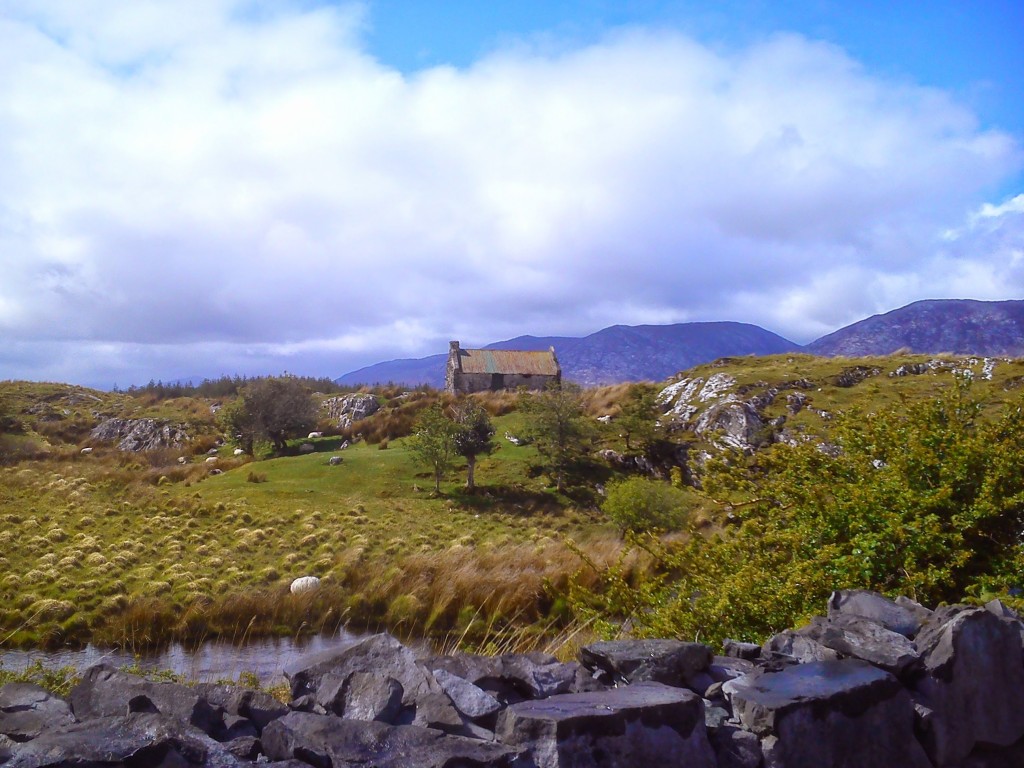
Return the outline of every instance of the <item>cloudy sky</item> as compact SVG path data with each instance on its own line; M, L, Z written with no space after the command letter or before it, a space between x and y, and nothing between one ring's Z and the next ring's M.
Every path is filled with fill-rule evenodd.
M450 338L471 346L520 335L584 335L610 325L739 319L805 343L847 323L924 298L1024 299L1024 7L1016 0L966 0L928 3L840 2L528 0L495 4L464 0L0 0L0 379L58 380L105 387L184 377L291 372L332 377L380 360L444 352Z

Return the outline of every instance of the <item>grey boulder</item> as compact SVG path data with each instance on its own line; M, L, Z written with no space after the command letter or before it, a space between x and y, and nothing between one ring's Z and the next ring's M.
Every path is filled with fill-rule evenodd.
M367 637L354 639L329 650L303 659L287 667L284 673L289 682L293 699L315 692L326 675L332 675L342 680L357 672L368 673L395 680L401 685L403 692L403 706L414 706L417 698L426 693L438 690L437 684L425 669L417 663L414 654L391 635L382 633Z
M440 731L410 725L392 726L381 723L346 720L335 716L298 712L292 712L268 725L262 739L264 752L270 760L300 759L311 765L335 768L366 766L377 768L511 768L519 753L514 749L494 743L444 734Z
M901 678L920 663L920 656L914 644L903 634L892 631L873 620L854 614L837 614L827 619L815 616L809 625L799 630L801 634L845 656L862 659Z
M724 690L732 705L734 715L745 728L762 738L766 767L785 768L812 766L816 768L853 768L863 766L899 766L903 768L931 768L931 764L914 734L914 707L909 695L894 676L863 661L846 659L791 665L777 672L758 671L724 684Z
M920 734L930 755L937 766L953 765L967 757L977 745L992 747L1008 747L1024 737L1024 666L1021 661L1021 635L1018 621L997 616L984 608L949 606L938 609L921 631L916 641L923 657L923 674L912 684L912 692L920 714Z
M21 742L35 738L45 731L74 723L75 719L67 702L51 694L40 686L28 683L10 683L0 687L0 734L7 735L13 742Z
M601 670L617 683L634 683L644 681L652 681L678 687L687 686L689 681L708 670L713 660L712 650L703 644L664 639L603 641L584 647L580 652L580 658L583 664L593 670Z
M912 639L932 612L907 598L894 601L876 592L865 590L840 590L832 593L828 602L828 617L833 618L837 616L858 616L873 620L887 629Z
M228 749L197 729L185 725L174 717L152 713L138 713L127 716L97 718L48 731L33 740L17 745L10 760L4 764L4 768L83 768L91 766L203 766L207 768L235 768L243 764Z
M622 766L684 765L690 768L715 768L715 757L707 737L702 700L690 691L653 682L643 682L611 690L554 696L543 700L520 702L504 710L499 717L496 735L501 743L528 750L528 765L538 768L558 768L562 766L577 768L615 768Z

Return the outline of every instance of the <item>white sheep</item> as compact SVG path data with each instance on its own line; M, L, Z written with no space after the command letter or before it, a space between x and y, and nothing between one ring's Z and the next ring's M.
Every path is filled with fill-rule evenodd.
M233 452L234 457L235 456L240 456L244 454L245 452L244 450L240 448L236 448Z
M86 447L81 450L81 454L87 455L92 453L94 449L91 447Z
M290 592L293 594L299 594L316 590L320 585L320 578L313 576L303 576L293 580L290 586Z
M205 463L208 464L213 464L217 462L217 457L213 456L212 456L205 459Z
M308 439L322 438L324 433L321 431L315 431L308 434Z

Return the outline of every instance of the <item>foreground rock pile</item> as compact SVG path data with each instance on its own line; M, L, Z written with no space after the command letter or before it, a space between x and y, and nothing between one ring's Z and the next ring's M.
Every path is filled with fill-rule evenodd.
M763 646L727 641L721 657L702 644L665 640L598 642L582 650L579 662L563 663L543 654L419 658L385 633L355 640L286 670L292 699L286 706L263 692L212 684L193 686L148 681L103 665L92 667L65 702L28 683L0 687L0 763L6 768L73 766L234 766L255 764L293 768L354 766L454 768L656 767L707 768L889 768L1008 768L1024 766L1024 623L997 600L983 607L945 606L932 611L904 598L893 601L868 591L834 592L826 616L773 637Z

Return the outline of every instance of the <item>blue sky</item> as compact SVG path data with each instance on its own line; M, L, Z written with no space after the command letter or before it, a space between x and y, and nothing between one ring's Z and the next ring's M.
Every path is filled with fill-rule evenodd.
M836 44L869 69L885 77L946 90L971 107L982 124L1001 127L1019 136L1024 135L1024 4L1016 0L939 0L927 2L796 0L781 3L762 0L726 0L702 3L692 0L634 0L628 3L603 0L522 0L515 2L482 3L469 0L377 0L369 2L365 39L369 50L382 61L407 73L438 65L466 67L482 56L512 43L557 48L590 44L615 30L630 26L676 29L716 47L733 48L745 46L774 34L787 31ZM1020 184L1020 176L1006 185L1009 192Z
M585 335L608 325L716 320L750 321L802 343L869 315L925 298L1021 299L1024 285L1024 4L1009 2L547 2L232 0L0 0L0 373L0 377L57 380L105 386L184 377L293 372L334 376L380 360L438 353L455 337L472 346L519 335Z

